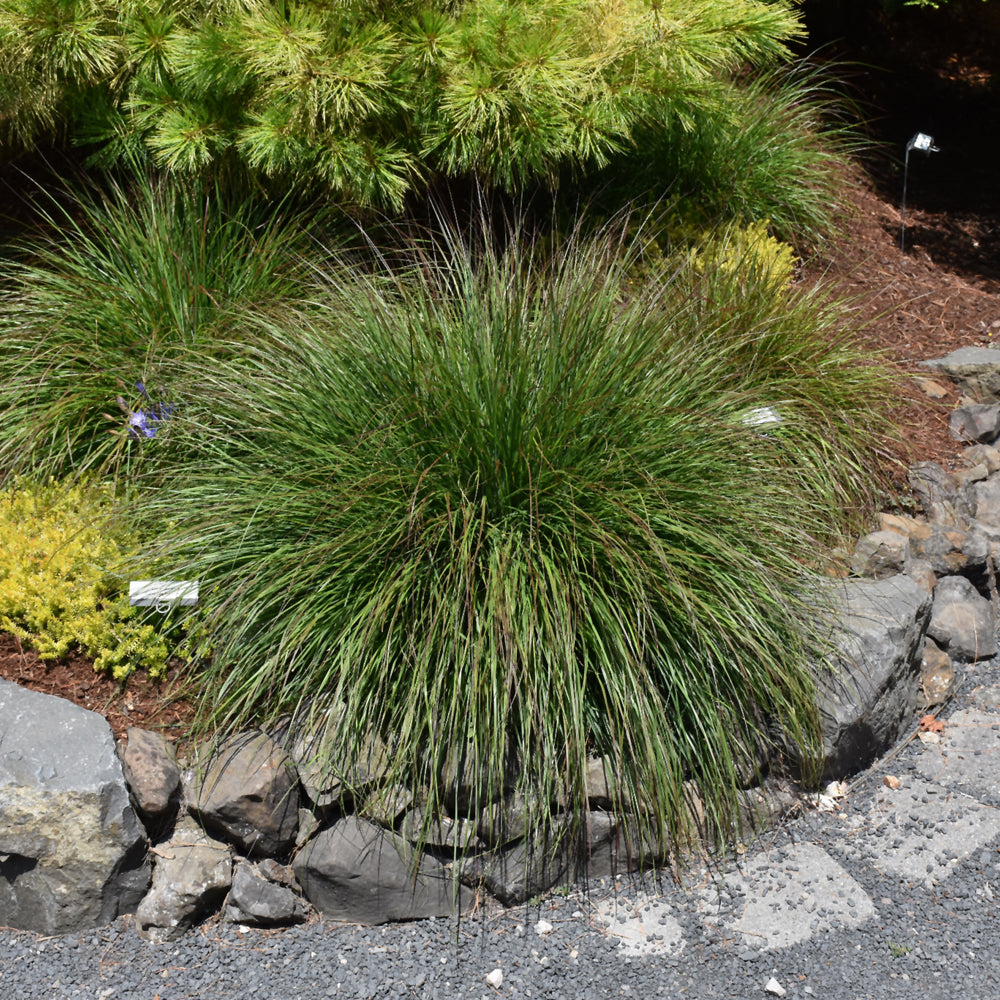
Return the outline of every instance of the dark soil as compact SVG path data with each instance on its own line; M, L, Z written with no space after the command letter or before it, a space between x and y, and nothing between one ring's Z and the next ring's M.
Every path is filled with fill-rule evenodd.
M906 9L890 17L869 0L817 0L807 7L813 48L825 43L824 56L866 63L854 73L858 96L873 112L870 127L873 148L847 184L843 233L805 264L802 282L824 281L850 300L862 342L883 352L908 377L898 413L902 443L888 443L883 457L897 486L904 488L906 466L916 460L933 460L953 469L961 463L960 448L948 433L947 416L958 403L956 391L942 379L930 379L918 363L962 347L1000 342L1000 129L1000 5L955 0L940 12ZM0 634L0 676L40 691L60 695L106 716L119 737L132 725L160 729L173 738L193 716L192 705L176 699L177 673L162 684L134 675L126 688L95 674L87 658L75 654L58 663L45 663L11 637ZM905 253L900 250L902 164L906 141L918 130L932 134L942 151L932 154L911 153L908 180Z

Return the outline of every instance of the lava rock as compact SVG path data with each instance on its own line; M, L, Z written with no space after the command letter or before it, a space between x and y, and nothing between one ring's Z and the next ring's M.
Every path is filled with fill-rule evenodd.
M127 729L127 744L120 751L124 771L135 805L147 828L154 836L173 822L181 800L181 772L172 746L162 735L135 727Z

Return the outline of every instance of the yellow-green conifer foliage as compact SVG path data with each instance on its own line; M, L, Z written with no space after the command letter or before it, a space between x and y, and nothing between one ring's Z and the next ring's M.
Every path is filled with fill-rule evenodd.
M789 56L788 44L803 33L801 23L788 0L405 0L390 5L372 0L191 0L182 4L171 0L0 0L0 149L29 145L43 135L66 134L112 160L122 155L151 157L158 166L189 174L233 164L278 181L321 187L364 205L397 205L434 175L469 176L514 189L527 179L550 178L564 165L601 166L613 153L632 146L635 130L715 105L718 78L740 67L769 65Z
M695 271L700 274L716 269L745 283L752 283L769 291L777 298L787 295L793 279L796 259L794 249L788 244L777 239L770 233L768 220L759 220L751 224L733 228L718 234L704 234L690 253Z
M133 538L109 527L110 500L107 492L94 486L20 483L0 491L0 626L37 651L42 659L56 660L76 647L95 660L95 671L109 673L121 682L137 669L145 669L152 677L164 676L170 652L167 643L154 627L139 620L139 610L129 605L126 580L116 574L135 547Z

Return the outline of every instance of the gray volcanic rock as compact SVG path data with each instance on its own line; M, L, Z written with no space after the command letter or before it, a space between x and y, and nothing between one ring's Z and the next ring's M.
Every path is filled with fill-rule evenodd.
M958 408L951 413L949 419L950 432L955 439L960 441L992 444L1000 434L1000 404L969 404Z
M927 516L932 522L947 526L960 526L969 513L968 502L958 483L942 466L933 462L916 462L908 469L908 482L914 494Z
M318 732L305 729L296 732L294 728L278 742L287 746L305 796L318 815L331 815L342 808L345 797L373 789L383 775L388 752L378 735L371 734L365 739L361 752L348 759L335 737L332 719L326 729Z
M968 574L982 574L990 554L989 541L982 534L961 529L933 524L921 524L914 528L909 537L911 556L928 563L936 575Z
M963 347L942 358L921 362L925 366L948 376L960 384L968 393L981 402L994 402L1000 399L1000 351L992 348L970 347Z
M883 579L903 572L909 559L909 537L897 531L881 530L866 535L857 542L851 558L851 571L858 576Z
M289 755L265 734L238 735L211 757L203 773L194 773L189 794L189 810L206 828L231 841L248 855L260 857L285 855L295 846L299 804L297 775Z
M175 940L196 923L213 913L223 901L232 883L232 852L228 845L211 839L189 818L185 818L178 826L171 838L157 846L152 888L137 908L136 921L139 934L155 942Z
M530 899L557 884L565 884L584 878L598 878L625 872L640 864L662 859L664 851L639 842L640 835L602 810L590 810L582 829L575 831L572 818L567 815L554 817L550 828L545 833L536 831L508 850L471 858L462 869L462 880L468 884L482 884L505 905L514 905Z
M994 475L985 481L976 483L972 486L973 506L976 521L992 526L1000 526L1000 476Z
M307 898L320 912L334 919L379 925L387 921L449 915L470 906L473 896L455 881L450 870L428 858L422 858L416 874L413 867L415 855L403 839L355 816L346 816L311 840L294 861L295 874Z
M932 613L927 633L955 660L972 661L989 658L997 654L996 622L990 602L978 594L972 583L962 576L941 577L935 589Z
M989 474L1000 472L1000 451L995 446L980 444L964 448L964 459L972 465L980 464L985 466Z
M481 848L483 844L478 837L476 829L477 821L430 814L422 807L417 806L406 813L401 822L399 829L400 835L412 843L423 843L424 847L446 850L468 851Z
M948 654L941 649L931 637L927 635L925 639L921 665L921 675L918 708L923 711L933 708L945 702L954 692L957 686L957 680L951 659Z
M111 729L103 717L66 701L0 680L0 925L56 934L111 923L119 914L134 911L150 882L150 870L146 855L146 835L132 808Z
M266 869L242 861L237 864L224 914L226 920L252 926L271 927L301 922L306 917L306 908L301 898L287 885L277 883L266 876Z
M816 666L815 675L824 739L822 775L841 778L870 764L898 735L905 721L912 715L917 702L923 641L931 607L931 595L905 575L882 580L844 580L830 585L834 651L830 661Z

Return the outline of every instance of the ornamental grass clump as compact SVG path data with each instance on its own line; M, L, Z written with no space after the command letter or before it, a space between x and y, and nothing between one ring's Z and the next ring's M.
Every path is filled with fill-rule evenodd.
M864 497L855 463L869 446L888 393L884 371L829 341L826 318L811 299L789 295L748 323L719 290L698 301L684 280L634 285L635 262L610 239L572 241L545 259L515 236L504 252L452 240L412 252L408 266L391 272L332 259L308 307L262 318L240 351L207 369L177 418L191 441L186 464L140 491L147 518L185 512L163 541L182 577L201 579L212 654L199 681L205 715L223 728L293 719L333 737L335 768L380 740L386 784L408 783L446 812L470 814L507 794L523 797L534 830L555 829L554 810L579 820L587 811L587 759L604 757L615 807L637 806L643 834L661 844L691 835L690 793L697 788L709 823L728 830L735 817L745 747L780 738L815 753L819 730L807 662L817 643L807 585L822 546L844 524L844 487L856 503ZM784 420L763 433L745 414L760 406L776 407ZM457 761L473 794L458 803L452 784ZM799 345L777 357L757 347L784 339Z
M64 205L55 198L40 200L41 230L21 240L17 261L7 264L0 298L0 470L44 475L102 469L136 459L138 441L176 407L184 389L171 374L171 361L181 348L196 345L208 356L223 330L228 341L239 310L281 301L295 293L303 242L297 223L269 206L228 194L220 184L144 177L130 186L71 190Z
M633 151L614 161L598 180L605 186L600 197L613 206L625 201L645 205L653 203L668 231L679 236L687 229L736 222L748 224L767 218L776 235L799 246L815 245L836 230L842 199L840 188L851 157L864 143L855 123L858 118L841 83L828 68L802 62L750 75L736 81L720 77L716 84L714 105L693 106L687 116L665 116L642 134Z

